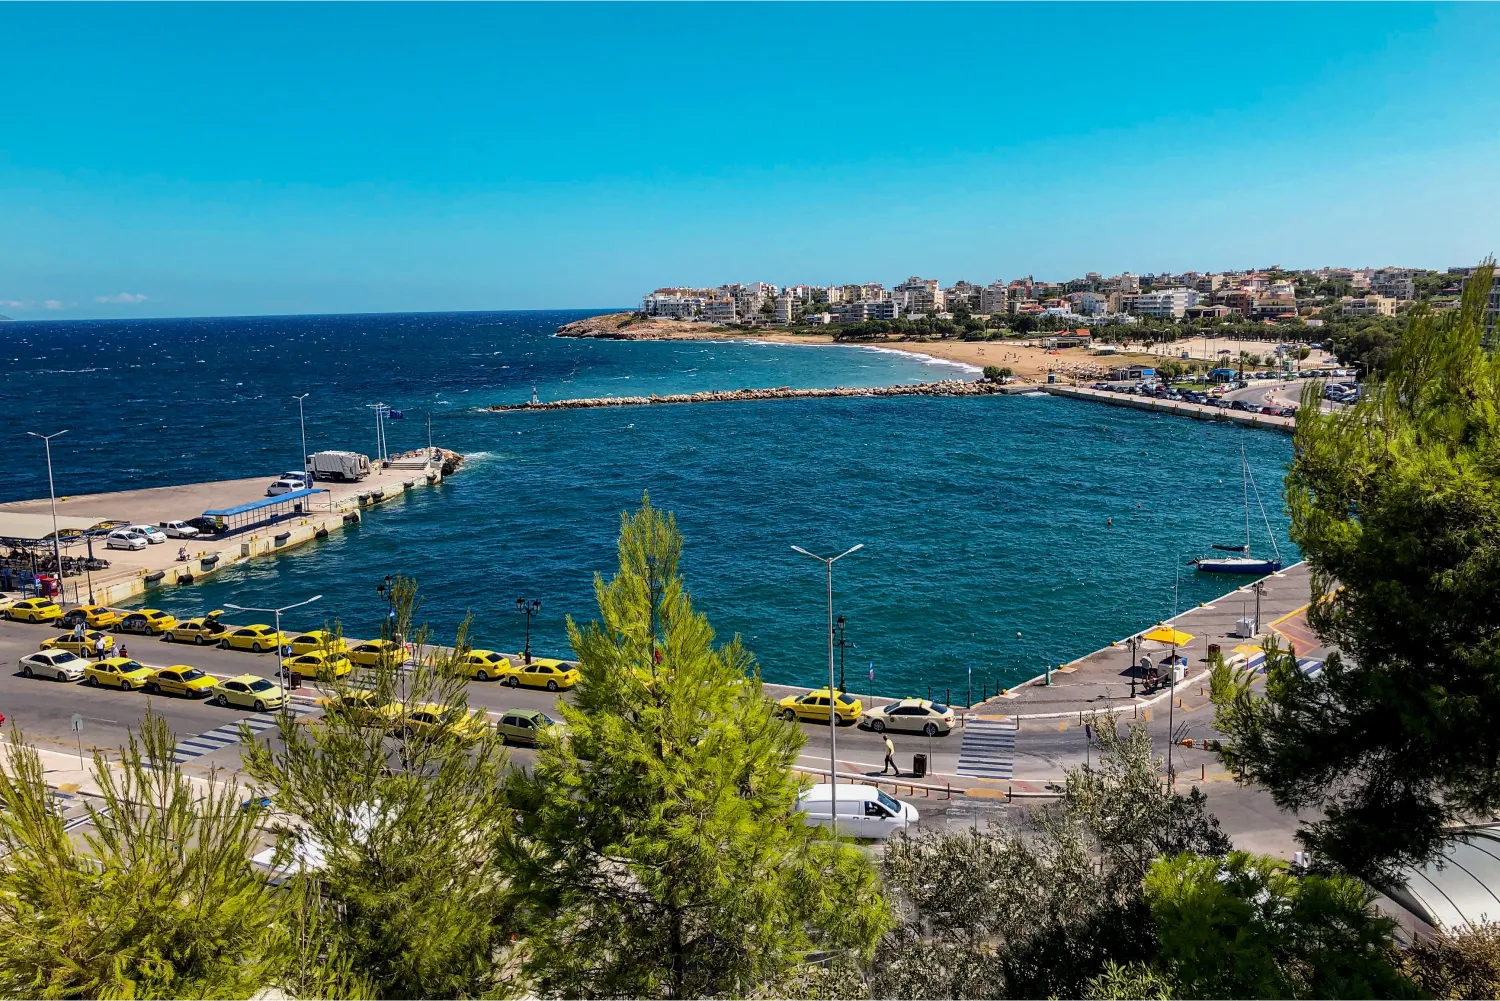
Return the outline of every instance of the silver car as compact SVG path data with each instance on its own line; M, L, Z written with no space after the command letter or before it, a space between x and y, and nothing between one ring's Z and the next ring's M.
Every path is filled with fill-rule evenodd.
M31 678L40 675L52 677L59 681L76 681L82 679L87 661L68 651L52 649L37 652L19 659L20 672L26 677Z
M930 737L949 734L955 726L955 714L951 707L926 700L912 698L882 706L871 707L862 713L858 722L859 728L881 733L886 731L923 734Z

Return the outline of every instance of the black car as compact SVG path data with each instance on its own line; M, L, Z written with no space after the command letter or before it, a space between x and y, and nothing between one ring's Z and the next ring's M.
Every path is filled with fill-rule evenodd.
M1230 403L1230 409L1241 411L1252 411L1254 408L1248 404L1241 400L1235 400Z
M215 519L201 516L187 520L186 524L198 530L200 536L208 536L224 534L224 530L220 529Z

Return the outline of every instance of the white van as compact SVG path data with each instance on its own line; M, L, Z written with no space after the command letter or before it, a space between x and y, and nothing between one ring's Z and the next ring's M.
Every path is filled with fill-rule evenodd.
M837 828L840 835L882 840L894 833L915 827L920 819L918 811L910 804L901 802L872 786L848 784L840 784L837 789ZM833 785L824 783L813 785L800 796L798 808L806 823L832 827Z

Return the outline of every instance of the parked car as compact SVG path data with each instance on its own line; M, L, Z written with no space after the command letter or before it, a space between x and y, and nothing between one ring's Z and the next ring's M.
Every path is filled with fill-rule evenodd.
M296 654L319 653L345 653L348 649L346 641L329 630L314 630L296 636L289 644L291 652Z
M112 687L127 691L144 688L152 675L152 671L132 659L120 657L102 659L99 663L88 664L84 670L83 684L93 687Z
M405 660L409 653L401 644L389 639L378 639L359 644L350 650L348 656L353 663L366 667L376 667L383 663L393 665Z
M453 737L464 743L476 741L483 737L488 728L487 718L483 710L472 710L435 703L426 703L413 707L401 707L390 723L390 732L401 739Z
M223 534L228 530L221 527L215 518L200 516L187 520L186 524L198 531L200 537Z
M120 621L120 615L112 609L101 605L80 605L66 612L59 622L60 626L71 629L80 623L90 629L102 629L117 626Z
M868 729L878 733L887 731L924 734L929 737L949 734L955 726L955 715L951 707L926 700L913 698L882 706L871 707L860 715L858 724L861 729Z
M827 723L829 719L829 689L825 687L800 696L789 695L778 702L778 709L788 721L817 722ZM839 692L836 701L836 711L839 725L854 724L860 715L862 704L859 699L850 697L845 693Z
M85 660L68 651L54 649L39 651L21 658L18 663L23 676L30 678L40 675L52 677L59 681L72 682L82 678L87 664Z
M194 667L179 664L155 670L146 683L146 690L153 694L175 695L195 699L208 697L216 686L217 679Z
M374 690L366 689L352 689L324 701L325 715L344 718L357 725L388 727L401 710L399 706Z
M178 626L178 621L169 613L156 609L142 609L126 614L114 627L116 632L146 635L162 636Z
M286 646L289 638L283 633L277 632L272 626L264 624L252 624L232 631L220 637L219 646L224 649L246 650L257 653L273 651L279 646Z
M6 610L7 617L12 621L36 623L54 622L61 619L63 615L62 609L49 598L31 598L16 602Z
M1237 399L1230 402L1230 409L1238 411L1249 411L1253 409L1246 401Z
M133 524L124 528L115 530L135 534L145 538L148 544L164 544L167 540L167 535L157 527Z
M530 664L513 666L507 671L503 679L510 687L522 686L538 688L544 688L549 691L557 691L570 688L577 684L580 677L580 672L561 661L549 659L537 659Z
M511 709L504 712L496 725L497 730L505 744L516 743L528 746L536 746L538 734L547 728L557 725L553 719L539 710L527 709Z
M266 491L267 496L276 496L300 490L304 488L300 481L282 479L278 479L269 485Z
M167 536L173 538L195 538L200 534L197 528L184 521L163 521L158 524L158 528Z
M511 663L509 659L494 651L478 649L469 651L459 665L459 670L469 677L482 681L500 678L511 673Z
M91 630L83 633L81 638L75 638L74 633L65 633L48 639L41 644L41 649L45 650L54 648L68 651L82 657L87 657L96 653L98 640L103 640L103 650L107 653L114 648L114 637L101 631Z
M299 686L305 678L311 677L321 681L330 681L335 678L345 676L352 672L353 666L347 657L342 654L322 652L311 652L294 657L286 663L286 669L289 673L294 687Z
M833 785L820 782L812 786L799 797L797 810L801 812L805 823L831 827L836 816L838 833L876 840L883 840L898 832L914 827L921 820L918 811L910 804L899 801L874 787L854 784L838 785L835 798ZM837 813L832 812L836 798Z
M259 712L280 708L286 700L286 692L282 686L255 675L245 674L218 683L214 688L210 701L220 706L247 708Z
M227 627L218 620L223 610L214 610L204 617L194 618L176 624L165 631L162 637L166 642L189 642L197 645L218 644Z
M106 549L132 550L143 550L149 545L149 541L143 536L126 529L122 529L111 532L106 538Z
M304 471L290 471L281 473L278 480L296 482L301 484L301 488L309 488L312 484L312 477L311 473Z

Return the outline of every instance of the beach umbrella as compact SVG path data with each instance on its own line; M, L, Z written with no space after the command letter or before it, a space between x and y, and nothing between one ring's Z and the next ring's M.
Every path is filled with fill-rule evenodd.
M1152 641L1179 646L1185 645L1195 638L1191 635L1164 624L1159 625L1141 636L1143 640Z

